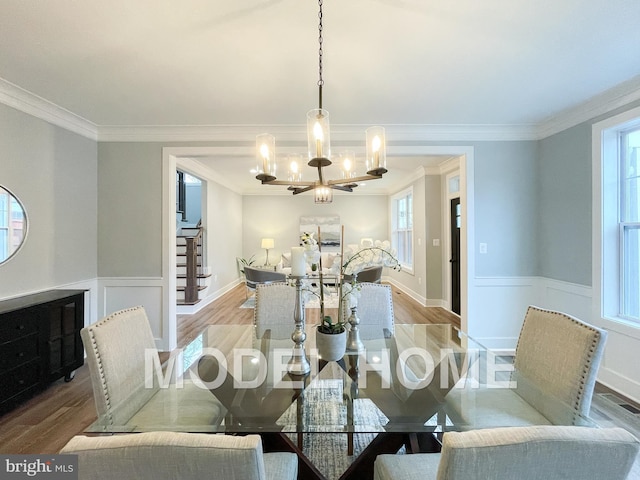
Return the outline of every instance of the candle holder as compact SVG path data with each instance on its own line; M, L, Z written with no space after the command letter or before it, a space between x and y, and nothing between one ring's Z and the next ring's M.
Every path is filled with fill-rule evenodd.
M357 314L357 307L353 306L355 307L351 307L351 314L348 320L350 327L348 334L346 351L350 353L358 353L364 351L364 345L362 341L361 342L359 327L360 320Z
M307 276L289 276L295 282L296 294L296 301L294 311L294 317L295 327L291 337L294 344L292 356L288 363L287 370L289 374L296 375L307 375L311 369L309 361L306 355L304 344L306 339L305 324L305 311L301 294L302 280Z

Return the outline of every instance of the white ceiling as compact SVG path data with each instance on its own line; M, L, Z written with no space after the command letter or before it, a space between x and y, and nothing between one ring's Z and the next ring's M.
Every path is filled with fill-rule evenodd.
M0 0L0 78L4 87L12 84L81 118L98 131L126 131L122 127L181 127L181 132L208 126L254 135L266 131L287 131L290 145L305 145L290 138L304 129L306 111L317 106L317 3L312 0L81 0ZM451 126L500 127L536 126L622 83L640 79L640 0L326 0L324 7L324 104L336 129L352 132L374 124L386 125L390 132ZM389 134L391 158L394 137ZM227 169L240 170L237 162ZM253 162L245 158L242 169Z

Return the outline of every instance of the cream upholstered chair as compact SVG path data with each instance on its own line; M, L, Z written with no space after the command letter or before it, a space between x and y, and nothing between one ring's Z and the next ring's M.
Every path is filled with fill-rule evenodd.
M141 429L150 428L159 429L171 425L197 426L218 424L224 414L221 405L208 390L199 388L195 384L185 380L182 386L172 385L168 388L161 388L156 377L148 379L145 369L145 361L155 361L156 365L160 365L151 329L144 308L140 306L116 312L81 330L81 336L85 347L99 421L106 425L134 425Z
M257 286L260 284L268 284L282 282L286 282L286 274L269 270L260 269L247 266L245 265L244 270L246 290L246 295L250 291L255 291Z
M359 319L363 335L367 328L378 327L379 331L387 330L389 334L393 334L394 330L394 318L392 294L391 286L386 284L364 283L359 283L360 290L357 303L357 315ZM351 313L345 301L344 310L344 318L349 318Z
M297 456L292 453L263 453L260 437L256 435L240 436L167 432L150 432L146 433L92 437L74 436L59 453L78 455L78 479L83 480L122 480L126 479L149 480L231 480L235 479L250 480L295 480L297 476Z
M374 480L502 480L525 479L568 480L600 479L625 480L639 452L639 441L626 430L619 428L601 429L571 426L529 426L479 430L464 432L448 432L444 434L441 454L379 455L375 461Z
M262 338L265 332L270 329L271 338L281 338L289 340L294 327L294 323L293 319L296 299L296 289L286 283L271 283L257 285L255 298L254 321L256 328L256 334L258 338Z
M508 391L497 389L478 389L467 397L473 403L458 411L464 418L464 411L474 408L467 428L482 428L488 426L551 424L570 425L580 423L583 418L588 417L598 369L603 355L607 332L563 313L530 306L527 311L518 341L514 359L514 370L511 380L516 383L515 395ZM447 397L450 414L459 404L459 397L469 392L453 388Z

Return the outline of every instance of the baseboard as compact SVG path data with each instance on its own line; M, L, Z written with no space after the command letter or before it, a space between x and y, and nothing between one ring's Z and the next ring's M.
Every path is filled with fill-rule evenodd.
M185 314L194 314L198 312L243 282L239 279L236 280L217 290L208 295L195 305L179 305L175 308L178 315ZM211 286L207 289L210 290Z
M628 398L637 404L640 404L640 383L606 367L601 365L598 374L598 382L608 388Z

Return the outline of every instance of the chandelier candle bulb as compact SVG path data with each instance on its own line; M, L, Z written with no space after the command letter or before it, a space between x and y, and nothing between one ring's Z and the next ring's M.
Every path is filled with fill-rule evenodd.
M314 126L314 135L316 139L316 157L318 158L322 158L322 147L323 135L322 128L319 122L316 122Z
M291 247L291 275L295 277L296 276L304 276L306 273L306 264L304 252L304 247Z

